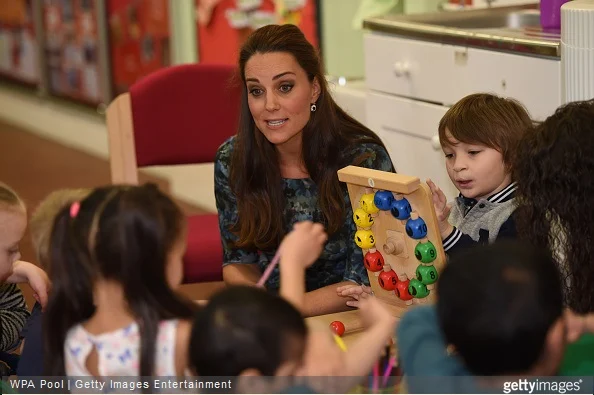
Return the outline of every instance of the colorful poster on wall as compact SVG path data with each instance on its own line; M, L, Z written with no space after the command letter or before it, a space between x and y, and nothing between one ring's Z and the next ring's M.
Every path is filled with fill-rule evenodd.
M260 27L269 24L282 24L289 23L297 25L304 33L307 39L317 48L319 40L317 27L316 0L195 0L198 28L199 62L214 63L236 64L239 49L251 32Z
M38 65L38 45L33 20L33 7L32 0L4 0L0 9L0 78L21 82L31 85L35 85L39 83L40 77L40 73Z
M45 0L43 9L45 36L45 48L46 52L50 93L90 104L98 104L104 100L101 91L101 72L99 60L97 21L97 0Z
M170 38L168 0L108 0L108 18L112 82L114 94L126 92L130 86L140 78L170 64Z

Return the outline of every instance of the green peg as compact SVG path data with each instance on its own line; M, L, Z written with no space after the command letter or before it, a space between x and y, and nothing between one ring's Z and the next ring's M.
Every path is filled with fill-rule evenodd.
M408 289L409 293L415 298L421 299L426 297L429 295L429 291L427 288L427 286L417 279L412 279L410 282Z
M423 243L419 242L415 248L415 257L420 261L424 263L428 263L432 262L436 259L437 255L437 251L435 247L431 241L428 241Z
M434 284L438 279L438 273L436 269L433 265L429 266L423 265L419 265L416 270L416 276L419 281L426 285Z

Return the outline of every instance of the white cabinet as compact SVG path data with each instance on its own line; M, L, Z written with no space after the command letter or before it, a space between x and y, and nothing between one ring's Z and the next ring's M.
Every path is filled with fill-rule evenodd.
M342 85L335 81L330 80L329 83L329 88L333 98L337 104L351 116L363 124L367 126L366 117L366 105L367 89L364 81L360 80L346 82L346 84Z
M364 37L366 82L368 91L367 104L367 125L380 135L388 147L399 172L425 179L433 178L444 190L450 199L458 194L446 175L444 160L436 137L439 120L450 106L466 95L479 92L486 92L516 99L523 103L535 120L542 120L553 113L561 103L560 60L519 55L475 48L471 48L403 38L379 32L370 32Z
M456 197L458 193L451 182L445 169L444 156L440 146L437 134L437 126L441 117L447 112L447 107L422 102L376 92L368 92L367 99L367 126L378 134L386 145L397 171L406 175L417 176L424 182L426 178L430 178L441 187L449 198Z
M529 110L533 118L541 120L552 114L560 104L560 60L517 55L481 49L461 47L401 38L378 33L372 33L365 36L365 61L367 85L369 89L450 106L466 95L479 92L487 92L514 98L522 102Z

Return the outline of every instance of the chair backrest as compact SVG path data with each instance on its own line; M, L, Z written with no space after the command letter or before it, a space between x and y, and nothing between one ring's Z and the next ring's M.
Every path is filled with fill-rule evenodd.
M220 145L237 132L241 94L241 85L232 81L236 67L228 65L200 64L188 64L165 68L151 74L140 80L130 88L130 92L119 96L110 105L107 110L107 123L110 142L110 159L112 171L112 182L137 182L137 167L160 165L192 164L212 162Z

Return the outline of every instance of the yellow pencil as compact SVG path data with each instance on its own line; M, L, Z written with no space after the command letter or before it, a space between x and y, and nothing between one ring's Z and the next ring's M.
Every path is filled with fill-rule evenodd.
M341 337L335 334L333 334L334 338L335 341L341 350L346 352L347 350L346 344L344 342Z

